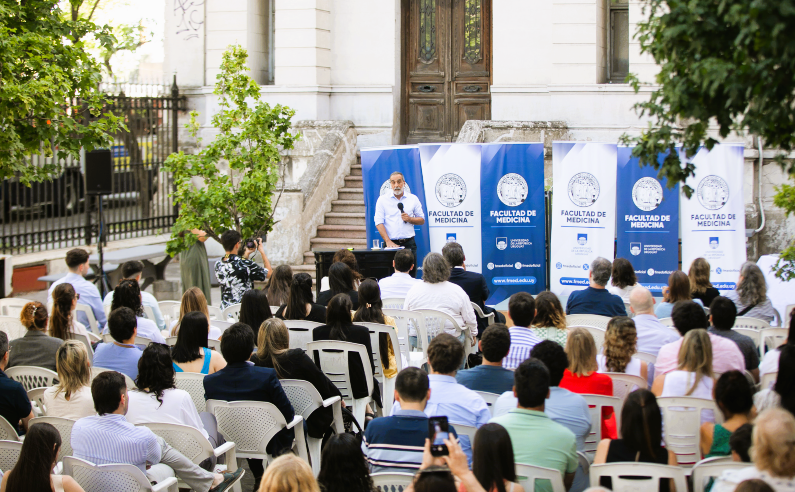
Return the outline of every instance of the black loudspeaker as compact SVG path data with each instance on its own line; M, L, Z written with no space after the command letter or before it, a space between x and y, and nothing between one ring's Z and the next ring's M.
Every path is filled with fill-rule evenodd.
M86 194L112 194L113 169L110 149L98 149L86 153L86 166L85 170Z

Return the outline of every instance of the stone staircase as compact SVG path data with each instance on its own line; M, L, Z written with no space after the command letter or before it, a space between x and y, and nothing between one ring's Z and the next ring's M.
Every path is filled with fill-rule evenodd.
M344 186L338 190L338 198L332 202L331 211L325 214L324 224L318 227L316 236L310 239L312 250L304 253L304 261L302 265L292 265L293 273L307 272L315 279L315 260L313 251L330 249L334 250L353 247L359 249L367 247L365 209L362 176L362 168L360 158L356 164L351 166L351 172L345 179Z

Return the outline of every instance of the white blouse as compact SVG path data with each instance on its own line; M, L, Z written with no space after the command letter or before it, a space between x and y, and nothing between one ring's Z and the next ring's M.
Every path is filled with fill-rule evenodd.
M176 388L164 390L162 397L162 404L156 399L156 395L136 390L129 390L129 407L126 416L127 421L133 424L152 423L171 423L191 426L201 431L205 438L209 436L205 429L190 395L186 391Z
M76 420L97 414L95 410L90 386L85 386L71 395L68 401L65 398L65 392L56 393L58 388L54 386L47 389L44 393L42 399L48 415L53 416Z

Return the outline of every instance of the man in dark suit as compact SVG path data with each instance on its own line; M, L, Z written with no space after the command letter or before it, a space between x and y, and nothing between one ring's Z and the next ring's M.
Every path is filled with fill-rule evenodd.
M461 287L466 293L472 302L478 305L485 315L495 312L495 323L505 323L505 319L502 314L484 305L490 293L485 277L481 273L470 272L465 269L465 257L463 249L461 245L455 242L449 242L442 248L442 253L445 259L451 267L451 272L449 281ZM478 337L480 337L487 326L486 319L478 317Z
M284 392L274 369L253 366L247 362L251 356L254 343L253 330L245 323L236 323L225 331L221 343L221 352L228 365L225 368L204 378L205 398L227 401L258 401L272 403L277 407L288 423L294 419L294 411L288 398ZM282 429L269 442L266 449L269 454L276 456L292 447L294 433L292 429ZM258 489L260 480L264 472L262 460L248 459L249 466L255 479L254 491Z

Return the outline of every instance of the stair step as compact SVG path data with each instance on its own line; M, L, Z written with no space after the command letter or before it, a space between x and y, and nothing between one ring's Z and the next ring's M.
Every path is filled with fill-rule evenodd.
M344 200L341 199L337 200L332 200L332 208L331 212L345 213L349 212L362 213L366 213L365 206L363 200Z
M339 238L317 237L310 239L310 243L313 249L335 249L355 247L359 247L366 250L367 242L366 237L360 238Z
M330 212L325 215L325 224L330 225L366 225L365 213L360 213Z
M363 188L363 176L349 176L344 177L346 187L359 188Z
M315 257L313 252L312 251L308 251L303 254L304 260L304 265L310 265L314 267L315 263Z
M351 167L351 171L349 175L350 176L362 176L362 168L361 164L356 164L358 165L352 165Z
M366 225L319 225L317 231L317 238L366 238Z
M291 268L294 274L299 273L306 273L310 274L314 279L316 270L314 263L314 258L312 264L292 265Z
M363 202L364 198L364 192L363 188L339 188L338 191L338 200L359 200Z

